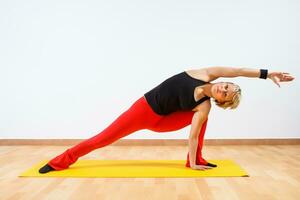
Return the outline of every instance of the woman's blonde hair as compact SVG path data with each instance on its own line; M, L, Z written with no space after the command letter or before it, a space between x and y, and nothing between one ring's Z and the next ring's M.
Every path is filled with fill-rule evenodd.
M215 98L214 100L215 104L220 107L224 109L228 108L233 109L237 108L241 100L241 89L238 85L231 82L226 82L232 84L234 89L234 94L231 101L222 102L218 102Z

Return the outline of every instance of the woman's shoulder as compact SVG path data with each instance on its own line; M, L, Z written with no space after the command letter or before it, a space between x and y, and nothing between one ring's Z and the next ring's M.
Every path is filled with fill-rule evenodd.
M203 81L208 82L210 81L208 75L207 77L207 72L206 74L205 69L188 69L190 70L185 70L186 73L193 78L198 79Z
M188 69L183 71L193 78L201 80L205 82L210 82L214 80L211 76L210 77L207 71L207 68L200 68L198 69Z

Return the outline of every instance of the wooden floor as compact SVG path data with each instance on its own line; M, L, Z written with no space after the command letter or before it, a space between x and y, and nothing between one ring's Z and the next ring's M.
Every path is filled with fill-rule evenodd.
M165 200L184 200L219 199L223 200L246 199L260 199L264 200L273 199L283 200L296 199L300 199L300 145L245 145L241 146L235 145L214 146L208 145L204 147L203 153L206 159L231 159L238 163L245 170L249 173L250 177L202 178L27 178L19 178L18 175L22 172L38 162L45 159L50 159L64 151L68 146L0 146L0 199L40 199L51 199L55 200L78 199L88 199L117 200L121 199L138 200L154 199ZM104 148L98 149L79 159L186 159L187 147L183 146L107 146Z

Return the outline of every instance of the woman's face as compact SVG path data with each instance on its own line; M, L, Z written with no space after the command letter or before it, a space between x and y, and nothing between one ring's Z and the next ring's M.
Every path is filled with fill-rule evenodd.
M215 83L212 87L212 94L213 98L215 98L218 102L223 103L221 102L231 101L234 94L234 89L233 84L225 82L217 82L219 83Z

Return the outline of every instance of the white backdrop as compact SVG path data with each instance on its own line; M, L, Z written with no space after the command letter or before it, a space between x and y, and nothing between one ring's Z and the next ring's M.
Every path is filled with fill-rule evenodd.
M243 77L219 79L213 82L227 80L239 84L242 89L243 99L238 109L225 111L213 105L208 122L206 138L300 138L300 107L299 86L300 44L299 40L300 30L300 2L295 0L208 1L191 0L185 1L158 0L146 1L130 0L126 1L118 0L103 1L89 0L83 1L65 0L41 1L1 0L0 8L0 138L88 138L104 129L136 100L148 91L169 77L184 70L209 66L225 66L259 68L266 68L272 71L283 71L291 73L296 78L293 82L285 83L279 88L270 80ZM129 135L124 139L177 139L188 138L190 126L175 132L160 133L144 130Z

